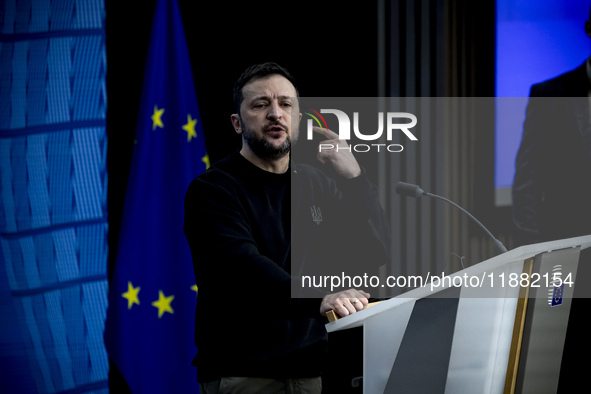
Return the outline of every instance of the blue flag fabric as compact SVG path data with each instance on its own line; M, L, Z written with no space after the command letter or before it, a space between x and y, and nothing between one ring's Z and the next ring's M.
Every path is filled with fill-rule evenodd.
M105 336L105 342L109 356L120 371L133 393L163 393L198 392L195 368L190 365L196 352L194 340L196 288L190 253L183 231L183 203L185 192L191 180L208 166L208 162L188 53L179 9L176 0L157 0L146 67L139 117L113 276L110 287Z

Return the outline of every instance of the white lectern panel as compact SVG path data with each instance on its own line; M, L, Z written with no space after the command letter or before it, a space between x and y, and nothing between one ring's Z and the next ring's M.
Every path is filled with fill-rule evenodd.
M413 385L417 384L433 392L456 394L467 393L503 393L516 314L519 286L509 280L511 274L521 275L524 260L548 252L573 248L582 250L591 247L591 236L586 236L520 247L455 273L451 277L477 278L494 280L494 284L462 286L457 303L437 301L438 294L452 290L455 282L434 290L427 286L415 289L360 312L326 325L327 331L331 332L360 326L364 327L364 347L363 388L365 393L377 394L382 393L390 387L402 392L413 393ZM429 357L422 359L414 357L413 350L421 347L423 339L439 347L432 354L438 358L435 365ZM438 382L430 387L424 384L431 377ZM441 343L434 343L433 338L443 337ZM406 379L407 373L413 374L412 380ZM431 373L433 368L438 369L438 373Z

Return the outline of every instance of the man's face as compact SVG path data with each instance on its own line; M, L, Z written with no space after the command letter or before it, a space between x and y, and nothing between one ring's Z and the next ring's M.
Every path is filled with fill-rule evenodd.
M297 141L298 125L294 120L292 129L292 116L300 117L295 88L287 79L279 75L272 75L264 78L254 80L245 85L242 90L243 98L240 109L240 114L233 116L234 125L238 133L242 134L245 142L256 155L262 159L275 160L282 158L289 153L292 141Z

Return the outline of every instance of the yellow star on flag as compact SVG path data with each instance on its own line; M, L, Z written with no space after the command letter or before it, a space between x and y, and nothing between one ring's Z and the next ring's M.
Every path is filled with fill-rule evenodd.
M153 130L155 130L157 126L158 127L163 128L164 126L161 118L165 110L164 109L160 109L159 110L157 106L154 106L154 112L152 116L151 117L153 124Z
M192 138L197 138L197 134L195 130L195 126L197 122L197 119L192 119L191 115L189 113L187 116L187 124L183 125L181 128L187 132L187 141L190 142Z
M203 157L202 157L201 161L205 163L206 167L206 169L210 167L210 160L208 155L207 154Z
M158 308L158 318L161 318L164 313L167 312L173 314L174 312L170 304L174 299L174 295L173 295L166 297L162 291L163 290L159 290L159 299L156 301L152 302L152 306Z
M191 290L195 291L197 294L198 290L198 286L195 284L191 286Z
M128 300L128 310L129 308L130 310L134 303L135 304L140 305L140 300L139 302L138 294L141 288L142 287L133 287L132 283L129 280L128 285L128 289L126 292L122 293L122 297Z

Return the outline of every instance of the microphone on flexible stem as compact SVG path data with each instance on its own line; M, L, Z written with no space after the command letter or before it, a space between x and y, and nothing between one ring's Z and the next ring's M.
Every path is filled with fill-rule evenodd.
M500 241L495 238L489 230L472 215L462 207L452 201L438 195L430 193L424 192L419 186L403 182L398 182L396 188L396 192L401 195L410 197L415 198L419 198L423 195L440 199L449 203L453 205L458 208L466 214L473 220L494 240L494 244L501 253L507 252L506 248Z

